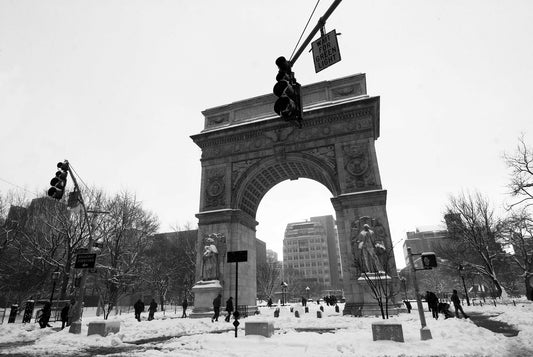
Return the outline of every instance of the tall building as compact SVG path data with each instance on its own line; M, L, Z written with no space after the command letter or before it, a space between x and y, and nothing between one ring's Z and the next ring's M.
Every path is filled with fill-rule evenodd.
M410 266L407 250L407 246L411 248L412 253L416 254L424 252L431 252L439 245L446 241L449 237L448 231L445 227L437 226L429 226L427 227L417 227L415 231L406 233L406 240L404 241L403 248L405 262L406 266Z
M256 265L257 267L267 262L267 254L266 243L260 239L256 238Z
M304 276L304 280L311 281L323 284L326 288L339 288L340 284L340 274L339 253L334 218L331 216L312 217L309 221L289 223L286 228L283 244L283 263L284 267L297 269Z

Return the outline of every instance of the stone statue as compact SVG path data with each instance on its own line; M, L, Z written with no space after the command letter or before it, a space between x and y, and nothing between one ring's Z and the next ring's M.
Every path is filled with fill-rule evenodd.
M374 232L370 228L369 224L364 224L363 228L356 238L354 247L358 249L362 272L374 272L383 271L382 265L376 253L376 240Z
M218 279L218 251L213 238L209 237L205 240L206 244L204 247L203 257L202 276L202 280L211 280Z

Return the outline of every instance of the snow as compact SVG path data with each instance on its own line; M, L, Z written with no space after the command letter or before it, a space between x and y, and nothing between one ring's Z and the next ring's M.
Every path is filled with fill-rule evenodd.
M0 326L0 354L14 354L35 356L50 355L72 356L76 355L97 356L99 352L109 356L125 355L146 357L157 356L195 356L199 357L232 356L262 357L269 355L294 357L301 356L485 356L533 356L533 303L521 300L514 307L513 303L464 307L466 313L477 312L493 315L492 319L508 323L520 331L516 337L507 337L476 326L470 319L442 319L434 320L428 311L424 314L433 339L424 341L420 339L420 319L416 309L409 314L405 313L390 318L386 322L401 323L405 342L383 341L373 341L371 323L384 321L376 317L351 317L336 313L333 307L324 306L323 318L317 318L318 304L309 304L310 312L306 315L300 305L294 305L300 312L300 318L296 318L289 310L289 306L281 307L280 318L274 318L274 308L260 307L260 314L241 319L237 339L232 324L224 322L223 316L213 324L209 318L193 319L181 319L181 311L168 313L157 312L155 320L137 322L132 313L109 317L122 323L120 333L103 337L96 335L87 336L87 322L103 319L95 316L86 316L83 322L81 335L70 334L67 328L57 332L52 328L40 329L37 324L4 324ZM244 329L246 321L272 321L276 330L271 338L254 335L245 336ZM152 339L141 344L132 344L136 341ZM61 325L57 321L53 326L56 330ZM92 315L89 309L85 315Z

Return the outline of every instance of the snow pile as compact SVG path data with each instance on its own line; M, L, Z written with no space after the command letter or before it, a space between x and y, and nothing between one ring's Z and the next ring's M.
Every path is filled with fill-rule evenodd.
M274 318L274 308L260 307L261 314L240 320L241 324L236 339L232 323L224 322L223 317L213 324L209 318L197 319L182 319L172 313L165 316L156 312L156 320L137 322L132 314L117 316L109 319L121 321L121 332L105 337L87 335L87 322L102 319L95 317L85 317L81 335L68 334L68 328L55 333L52 329L37 329L36 325L8 324L0 325L0 354L21 354L38 356L46 354L59 355L95 355L106 349L105 354L149 357L154 356L245 356L250 357L270 355L297 357L296 356L467 356L533 356L533 303L518 303L517 306L509 305L464 307L467 314L476 311L495 315L494 319L514 325L521 331L516 337L507 337L476 326L471 320L434 318L426 311L426 320L433 338L426 341L420 341L420 322L417 310L390 318L389 323L401 323L405 342L383 341L373 341L371 324L382 319L371 317L357 318L336 313L333 307L326 307L322 318L317 318L318 305L310 305L310 312L306 314L299 305L300 318L294 317L287 306L281 308L280 318ZM246 321L272 321L276 330L271 338L253 335L245 336L244 328ZM34 343L9 347L6 343L30 341ZM143 344L132 343L143 339ZM116 354L107 354L114 349Z

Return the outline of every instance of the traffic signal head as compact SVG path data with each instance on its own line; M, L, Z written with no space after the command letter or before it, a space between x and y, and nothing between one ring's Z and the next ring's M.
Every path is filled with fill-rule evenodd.
M274 111L283 119L288 121L291 120L297 120L299 124L302 119L300 91L300 85L297 83L291 70L291 64L283 57L279 57L276 61L279 71L276 77L277 82L273 88L273 92L278 98L274 105Z
M64 162L57 163L58 170L55 175L50 182L51 186L48 191L48 196L53 198L59 200L63 197L65 191L67 178L68 174L68 163Z
M431 252L425 252L421 254L421 258L424 270L425 269L432 269L433 267L437 267L437 261L435 253Z

